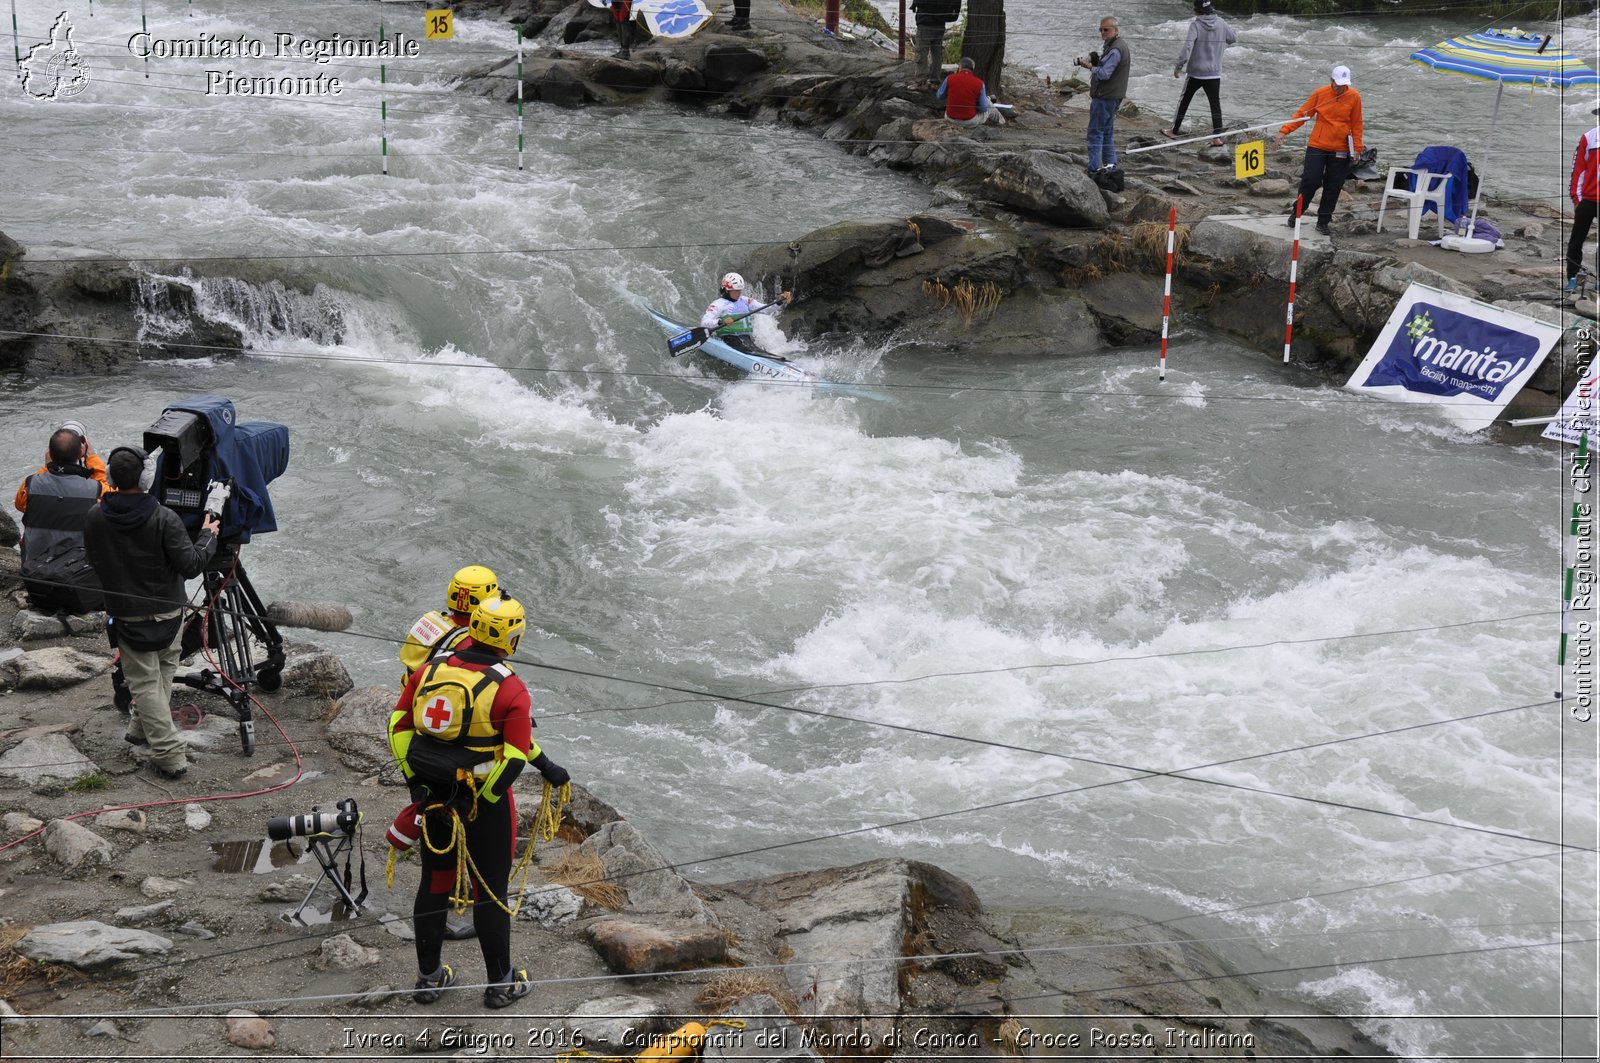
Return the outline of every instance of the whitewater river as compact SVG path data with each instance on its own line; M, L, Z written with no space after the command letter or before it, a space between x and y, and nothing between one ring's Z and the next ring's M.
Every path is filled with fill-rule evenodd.
M447 91L447 76L515 44L506 28L460 23L457 40L389 65L150 62L126 54L137 5L104 1L73 15L92 84L69 102L0 93L0 227L42 260L90 250L136 258L242 256L207 269L244 278L201 287L209 312L243 326L253 349L240 357L147 363L107 378L9 380L0 392L0 469L30 470L55 421L81 418L102 450L137 437L169 401L202 393L232 397L243 418L289 425L294 457L272 490L282 527L245 550L264 598L340 599L356 611L355 631L328 638L361 683L393 683L395 642L463 562L489 563L529 607L532 627L520 654L549 752L707 882L897 854L936 862L971 880L990 905L1101 905L1160 918L1212 911L1180 924L1293 998L1347 1015L1395 1050L1429 1057L1594 1056L1593 1024L1559 1017L1593 1011L1595 974L1594 935L1594 734L1552 705L1562 562L1562 469L1553 450L1495 445L1411 410L1352 397L1263 353L1184 332L1161 386L1150 348L1025 363L985 348L933 352L769 336L823 376L881 387L889 402L826 398L705 377L703 364L670 361L639 300L688 315L757 240L787 241L828 222L918 210L927 190L798 135L663 109L528 112L526 171L516 170L514 110ZM379 15L421 24L417 12L358 2L164 3L149 5L153 33L373 35ZM203 67L340 76L342 96L286 102L203 95ZM67 0L21 0L23 33L42 35ZM1271 22L1309 54L1325 23ZM380 103L389 104L390 177L380 175ZM321 283L315 297L273 290L277 276ZM1546 171L1559 173L1570 146L1549 144ZM264 730L259 761L282 741Z

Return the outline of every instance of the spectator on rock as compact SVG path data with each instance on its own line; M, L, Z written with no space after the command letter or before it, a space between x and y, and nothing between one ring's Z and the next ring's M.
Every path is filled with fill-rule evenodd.
M632 0L610 0L610 13L615 26L619 48L614 57L628 60L631 56L631 47L635 31L632 8Z
M1099 30L1104 50L1076 60L1076 65L1090 70L1090 113L1088 131L1088 167L1091 172L1116 169L1116 153L1114 143L1115 117L1125 96L1131 68L1131 50L1119 36L1118 20L1111 15L1101 19Z
M944 79L937 92L937 98L946 100L945 120L964 126L978 126L989 123L1003 125L1005 120L989 100L984 83L975 72L975 62L969 57L963 57L956 71Z
M959 19L962 0L912 0L911 8L915 15L915 56L918 71L929 86L940 80L942 70L947 24Z
M751 30L750 15L751 0L733 0L733 16L728 25L729 29L735 31L747 31Z
M1162 133L1172 139L1181 137L1181 126L1190 103L1197 91L1204 91L1210 106L1214 135L1212 146L1221 146L1223 125L1220 103L1220 85L1224 49L1237 41L1237 33L1214 11L1211 0L1194 0L1193 8L1196 17L1192 20L1185 43L1174 67L1173 78L1180 78L1187 65L1188 77L1172 126Z
M1600 125L1581 136L1575 153L1569 191L1575 210L1571 234L1567 248L1566 290L1574 293L1577 289L1577 277L1583 269L1583 248L1600 207ZM1592 113L1600 114L1600 107Z

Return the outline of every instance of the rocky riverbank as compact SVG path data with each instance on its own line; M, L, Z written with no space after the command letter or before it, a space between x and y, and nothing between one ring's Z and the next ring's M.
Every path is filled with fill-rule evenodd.
M650 1038L696 1021L711 1029L706 1059L918 1058L1007 1055L1144 1058L1228 1049L1265 1057L1383 1056L1383 1051L1336 1017L1305 1018L1306 1005L1263 992L1175 927L1105 911L988 911L967 884L932 865L891 857L856 865L717 884L692 883L616 809L580 787L557 837L538 846L514 934L515 954L538 982L534 997L507 1012L486 1011L475 988L428 1009L405 993L415 979L410 923L415 861L402 861L386 888L384 826L405 802L383 737L393 691L354 688L339 658L306 644L291 645L280 691L261 694L255 757L242 757L236 715L221 697L179 686L173 701L195 764L182 782L163 782L121 738L126 720L111 701L108 654L94 617L71 625L22 610L15 551L0 550L0 848L0 1039L8 1053L83 1059L179 1055L209 1059L246 1047L292 1057L395 1056L452 1050L464 1058L544 1057L577 1050L631 1058ZM367 818L356 847L371 894L359 915L342 912L328 883L312 894L306 926L287 921L320 870L302 849L264 840L266 819L334 805L354 797ZM465 984L482 979L475 943L446 945ZM526 785L521 816L526 837L536 800ZM751 848L767 839L733 838L714 847Z

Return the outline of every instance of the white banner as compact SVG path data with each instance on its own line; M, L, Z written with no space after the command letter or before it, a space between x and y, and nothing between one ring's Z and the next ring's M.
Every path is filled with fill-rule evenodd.
M1600 381L1600 358L1592 355L1585 372L1563 404L1557 419L1546 426L1542 434L1544 438L1577 445L1583 432L1589 434L1591 448L1600 442L1596 432L1597 423L1596 408L1600 396L1597 392L1597 385Z
M1412 282L1402 296L1372 348L1345 387L1396 401L1430 404L1461 427L1473 431L1489 426L1538 368L1563 331L1558 326Z

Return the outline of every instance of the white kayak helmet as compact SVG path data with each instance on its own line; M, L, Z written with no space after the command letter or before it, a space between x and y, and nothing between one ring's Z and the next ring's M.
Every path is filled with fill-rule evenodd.
M745 282L743 276L736 272L729 272L722 277L720 283L721 289L725 291L737 291L742 292L745 288Z

